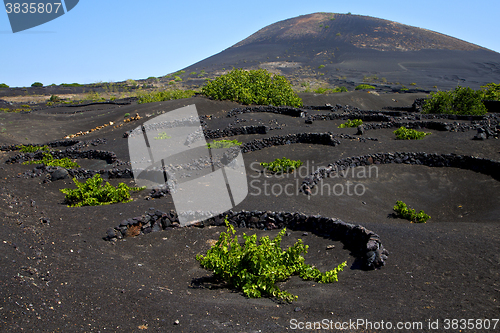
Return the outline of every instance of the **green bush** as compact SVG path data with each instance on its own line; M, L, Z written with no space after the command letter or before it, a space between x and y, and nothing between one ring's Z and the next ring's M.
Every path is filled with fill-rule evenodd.
M168 90L156 92L141 94L138 97L137 103L140 104L156 102L171 100L187 98L194 96L196 92L192 90L182 90L179 89L175 90Z
M293 90L289 81L284 77L280 75L274 75L263 69L246 71L242 69L233 69L232 71L213 80L209 80L206 85L202 88L202 93L211 98L218 100L231 100L246 104L285 106L298 107L302 106L302 101Z
M43 84L39 82L35 82L30 86L33 87L43 87Z
M51 95L51 97L49 99L50 102L54 103L61 102L61 100L59 96L55 95Z
M346 87L342 86L332 89L330 88L321 88L321 87L314 90L314 93L323 94L335 93L342 92L346 92L348 91Z
M423 138L427 135L429 135L432 133L419 131L412 129L407 129L407 128L403 126L393 132L399 140L418 140Z
M431 218L430 217L429 215L425 214L423 210L420 210L418 214L414 209L409 209L406 204L401 201L397 201L397 202L393 209L397 214L398 216L402 218L407 219L413 223L426 223L426 221Z
M76 162L70 161L72 160L68 158L54 159L54 157L49 153L45 153L43 158L41 160L27 161L22 164L28 165L31 164L43 164L47 166L62 167L68 169L77 168L81 167Z
M263 169L266 169L272 172L277 173L286 173L294 171L296 168L300 167L303 163L303 162L299 160L295 161L284 157L281 159L276 159L275 161L268 163L263 162L259 164L265 168Z
M160 132L162 133L159 133L157 137L153 138L156 140L163 140L173 138L170 136L166 134L168 133L164 132Z
M28 145L29 146L21 145L16 146L20 149L20 152L27 153L34 153L40 151L50 151L50 148L46 145L42 146L38 146Z
M358 126L363 124L363 121L360 119L356 119L350 120L350 119L346 121L348 122L342 124L337 127L340 128L347 128L358 127Z
M371 89L375 89L375 87L371 85L365 84L361 84L359 85L354 89L356 90Z
M325 65L320 65L319 64L318 69L322 69L325 68Z
M483 115L487 113L487 110L482 100L484 96L484 92L480 90L476 91L468 87L461 87L459 86L452 91L443 91L431 93L431 98L423 105L422 112L425 113L453 114L464 115Z
M63 83L59 86L66 87L83 87L84 85L77 83L73 83L69 84L65 83Z
M137 87L137 85L138 85L136 81L132 79L127 79L125 82L127 86Z
M125 113L124 116L124 118L126 118L130 116L130 113Z
M207 143L207 148L212 149L230 148L235 146L239 146L243 143L236 140L217 140L219 141L214 141L211 143Z
M480 86L483 92L483 99L486 100L500 100L500 84L490 83L484 86Z
M99 174L97 174L90 178L84 183L80 183L75 177L73 180L78 189L61 189L60 191L65 194L65 200L70 207L94 206L101 205L106 205L114 203L131 201L130 196L130 191L139 191L145 189L145 187L129 187L124 183L120 183L116 188L107 182L105 185L102 185L103 180Z
M3 83L1 83L0 86L0 88L9 88L9 86L7 84Z
M298 275L305 280L314 280L321 283L330 283L338 281L338 272L342 271L347 264L345 261L332 270L322 273L318 269L306 264L302 253L307 253L308 246L303 244L301 238L284 252L280 246L282 237L286 233L286 229L281 230L277 236L272 240L267 236L261 237L257 246L257 235L248 236L243 234L245 242L243 246L240 245L234 227L226 220L227 232L222 232L217 243L208 250L205 256L198 254L195 259L200 262L201 266L213 272L215 276L222 279L232 286L242 291L247 297L258 298L263 294L290 302L299 298L286 291L282 291L276 286L277 282L284 281L293 275Z

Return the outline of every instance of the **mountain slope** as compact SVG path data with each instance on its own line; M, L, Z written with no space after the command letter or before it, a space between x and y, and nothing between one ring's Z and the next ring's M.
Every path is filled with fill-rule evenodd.
M217 75L234 67L251 69L264 68L283 74L297 84L306 82L318 85L354 85L363 81L371 81L375 84L397 86L412 84L424 89L432 89L433 85L441 89L454 87L458 84L476 87L489 82L500 82L500 54L477 45L449 36L428 30L409 26L395 22L366 16L325 13L315 13L285 20L267 26L238 43L215 55L186 68L186 72L203 70Z

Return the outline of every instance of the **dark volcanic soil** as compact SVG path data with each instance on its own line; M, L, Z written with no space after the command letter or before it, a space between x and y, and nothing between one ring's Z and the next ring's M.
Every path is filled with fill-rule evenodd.
M134 202L95 207L68 208L63 202L62 188L74 187L70 179L43 183L44 177L26 178L21 175L34 166L4 163L15 151L0 151L0 332L279 332L292 331L294 322L346 322L364 319L374 323L422 323L422 329L393 329L394 332L460 332L446 328L446 319L496 319L500 312L500 183L492 177L469 170L397 164L379 165L369 177L359 177L358 169L342 178L325 179L326 184L344 186L349 181L365 189L362 195L324 193L310 196L299 193L290 196L264 191L276 184L301 183L305 175L296 173L286 178L264 178L251 164L283 157L302 160L311 169L343 158L376 153L401 152L452 153L499 160L500 146L495 138L482 141L471 140L476 131L444 132L430 130L431 135L419 141L395 141L392 129L368 130L362 137L373 137L379 141L342 140L339 146L299 144L275 147L244 154L250 187L248 197L234 209L288 211L327 216L362 225L378 234L390 254L385 266L378 270L366 271L353 268L354 257L338 242L297 231L284 238L282 246L292 245L299 238L311 247L305 261L325 271L347 260L348 266L335 284L320 284L293 277L280 286L299 297L294 303L284 304L268 298L248 299L239 292L211 282L210 273L199 266L194 255L208 251L210 241L218 238L223 228L178 228L112 242L104 241L106 230L119 224L121 220L141 215L151 207L165 211L175 208L170 197L146 201L147 191L133 194ZM217 102L196 96L190 99L140 105L104 105L74 108L55 108L24 114L1 114L0 121L8 128L0 136L0 145L45 143L110 122L121 123L125 113L139 113L142 119L117 128L111 126L75 139L86 140L105 138L107 143L89 149L113 151L121 161L128 161L127 141L122 134L162 111L169 111L185 105L196 104L199 114L220 117L207 122L210 129L240 120L235 126L278 123L283 127L262 135L248 135L231 138L245 142L262 137L294 133L331 131L355 136L356 129L338 129L340 121L316 121L308 126L303 119L269 113L249 113L233 118L224 118L226 113L239 105L231 102ZM307 105L346 104L368 110L379 110L385 106L409 106L418 95L402 94L369 95L365 91L327 96L304 95ZM433 216L426 224L414 224L390 216L398 199ZM108 168L104 161L81 161L86 168ZM361 326L347 328L345 332L374 332L380 329ZM277 231L241 230L237 232L275 236ZM439 320L439 330L430 330L428 324ZM486 330L474 328L463 332L481 332ZM335 245L334 249L326 250L327 245ZM120 180L112 179L115 186Z

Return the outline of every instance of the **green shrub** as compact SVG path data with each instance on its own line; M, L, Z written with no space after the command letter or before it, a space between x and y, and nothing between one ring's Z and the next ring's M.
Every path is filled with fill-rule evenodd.
M214 141L211 143L207 143L207 148L212 149L230 148L235 146L239 146L243 143L236 140L217 140L219 141Z
M393 132L396 135L397 139L404 140L416 140L424 138L426 135L430 135L431 133L419 131L412 129L407 129L407 128L403 126Z
M56 103L61 101L60 97L56 95L51 95L51 97L49 99L50 102Z
M359 85L354 89L356 90L371 89L375 89L375 87L371 85L365 84L361 84Z
M136 87L138 85L136 81L132 79L128 79L127 81L126 79L126 85L129 86Z
M347 88L342 86L332 89L330 88L323 88L321 87L314 90L314 93L322 94L326 94L342 92L347 92Z
M39 82L35 82L30 86L33 87L43 87L43 84Z
M340 86L333 89L334 94L335 93L340 92L348 92L347 88L343 86Z
M397 201L397 202L393 209L397 214L398 216L402 218L407 219L413 223L426 223L426 221L431 218L430 217L429 215L425 214L423 210L420 210L418 214L414 209L409 209L406 204L401 201Z
M325 68L325 65L320 65L319 64L318 69L322 69Z
M137 103L140 104L156 102L171 100L187 98L194 96L196 92L192 90L182 90L179 89L175 90L168 90L156 92L141 94L138 97Z
M268 163L263 162L259 164L265 168L263 169L266 169L272 172L277 173L286 173L294 171L296 168L300 167L303 163L303 162L299 160L295 161L284 157L281 159L276 159L275 161Z
M70 188L61 189L60 191L65 194L65 200L70 207L94 206L101 205L106 205L114 203L131 201L130 196L130 191L139 191L145 189L145 187L129 187L124 183L120 183L116 188L107 182L105 185L101 185L103 181L99 173L90 178L85 183L81 183L75 178L72 179L78 189L68 189Z
M274 75L263 69L246 71L242 69L233 69L232 71L213 80L209 80L206 85L202 88L202 93L211 98L218 100L231 100L246 104L285 106L299 107L302 106L302 101L293 90L289 81L284 77L280 75Z
M9 88L9 86L7 84L3 83L1 83L0 86L0 88Z
M431 95L431 99L427 100L422 109L423 114L424 113L456 114L461 115L483 115L487 113L487 110L482 101L484 96L484 92L480 90L476 91L468 87L461 87L459 86L452 91L444 92L446 91L432 92Z
M347 128L358 127L358 126L363 124L363 121L360 119L356 119L350 120L350 119L346 121L348 122L342 124L337 127L340 128Z
M130 116L130 113L125 113L124 116L124 118L126 118Z
M500 84L490 83L482 87L481 85L481 87L484 96L483 97L484 100L500 100Z
M79 168L80 166L75 162L68 158L54 159L54 157L49 153L45 153L43 158L41 160L27 161L22 164L43 164L47 166L62 167L66 169Z
M375 82L379 79L377 75L367 76L365 75L363 79L363 82Z
M41 146L37 146L29 145L27 146L23 145L19 145L16 147L20 148L20 152L27 153L34 153L40 151L50 151L50 149L47 145Z
M287 229L282 229L272 241L268 236L261 237L257 246L257 235L248 236L243 234L245 242L243 246L240 245L234 227L226 220L227 231L221 233L218 242L207 251L205 256L198 254L195 259L200 262L201 266L213 272L215 276L222 279L232 286L242 291L247 297L258 298L263 294L290 302L299 298L286 291L282 291L276 286L277 282L284 281L293 275L298 275L305 280L314 280L321 283L330 283L338 281L338 272L342 271L347 264L345 261L332 270L322 273L318 269L306 264L302 253L307 253L308 246L303 244L301 239L285 251L281 249L281 240Z
M153 138L156 140L163 140L173 138L165 133L167 132L162 132L160 133L159 133L157 137Z
M183 79L178 76L175 76L174 79L175 82L181 82L182 80Z
M73 83L69 84L65 83L63 83L59 86L66 87L83 87L84 85L77 83Z

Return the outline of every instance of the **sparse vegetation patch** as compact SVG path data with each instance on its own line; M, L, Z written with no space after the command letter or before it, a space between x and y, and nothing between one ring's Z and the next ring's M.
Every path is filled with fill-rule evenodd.
M356 86L355 90L371 89L375 89L375 87L371 85L365 84L361 84L357 86Z
M322 94L326 94L342 92L346 92L348 91L346 87L342 86L331 89L332 88L321 88L321 87L314 90L314 93Z
M29 145L27 146L23 145L19 145L18 148L20 148L20 152L25 153L34 153L40 151L50 151L50 149L47 145L41 146L37 146Z
M301 166L303 162L299 160L295 161L284 157L281 159L276 159L275 161L268 163L263 162L259 164L265 168L263 169L265 169L274 173L288 173L293 171L297 168Z
M64 158L58 159L54 159L54 157L49 153L45 153L42 159L41 160L27 161L22 164L43 164L47 166L62 167L68 169L78 168L80 167L77 163L66 157Z
M425 214L423 210L420 210L417 214L415 210L416 209L409 209L405 203L401 201L397 201L397 202L393 209L396 212L398 216L402 218L407 219L413 223L426 223L426 221L431 218L430 217L429 215Z
M159 133L157 137L153 138L156 140L163 140L173 138L165 132L160 132L162 133Z
M239 146L243 143L236 140L227 140L223 139L225 140L218 140L211 143L207 143L207 148L212 149L230 148L235 146Z
M182 90L179 89L175 90L168 90L149 93L139 94L137 103L140 104L172 100L178 99L189 98L195 95L197 93L193 90Z
M347 128L356 127L363 124L362 120L360 119L356 119L350 120L350 119L346 121L348 122L339 125L338 128Z
M403 126L393 132L399 140L417 140L422 139L426 136L431 134L432 133L419 131L412 129L407 129L407 128Z
M103 180L99 174L97 174L90 178L84 183L80 183L75 177L73 180L78 189L68 189L70 188L61 189L60 191L65 194L65 200L71 208L72 207L93 206L104 205L121 202L125 203L131 201L130 196L130 191L139 191L145 189L145 187L130 187L123 183L119 183L116 188L107 182L105 185L102 185Z

